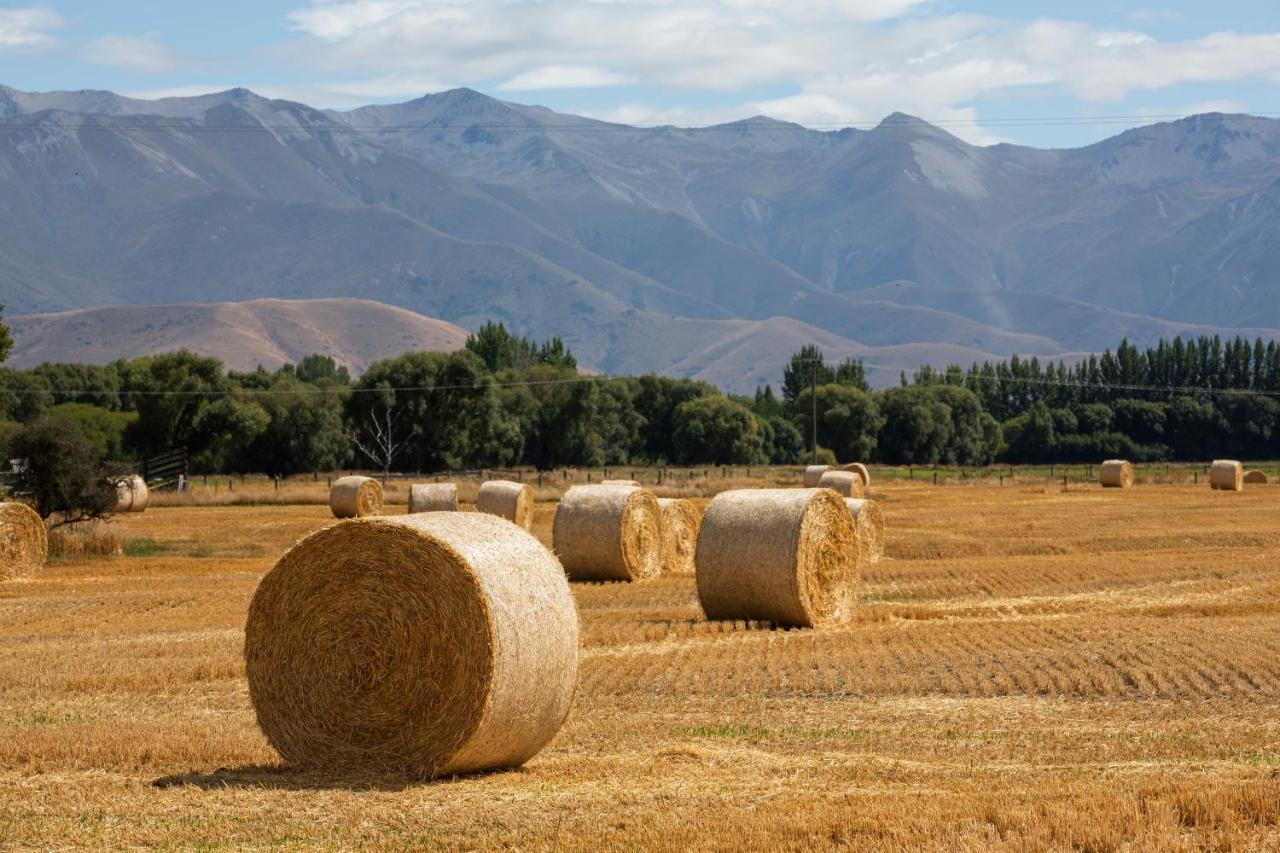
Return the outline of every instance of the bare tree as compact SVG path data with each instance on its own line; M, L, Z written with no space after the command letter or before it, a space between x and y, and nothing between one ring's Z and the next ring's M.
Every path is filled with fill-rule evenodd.
M406 430L402 429L403 408L397 405L384 404L373 408L369 413L368 420L361 432L352 436L352 440L355 445L374 465L382 470L384 483L388 477L395 460L408 446Z

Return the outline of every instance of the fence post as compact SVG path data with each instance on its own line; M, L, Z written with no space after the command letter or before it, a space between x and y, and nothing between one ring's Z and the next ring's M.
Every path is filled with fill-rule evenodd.
M933 485L938 485L938 473L935 471L933 474Z

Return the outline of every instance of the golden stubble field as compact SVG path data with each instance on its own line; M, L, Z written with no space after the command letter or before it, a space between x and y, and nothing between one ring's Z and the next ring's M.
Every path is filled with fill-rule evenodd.
M257 581L291 542L331 521L324 506L162 507L116 522L126 540L150 538L152 556L55 561L37 579L0 585L0 845L22 848L177 846L634 848L1085 849L1275 849L1280 846L1280 487L1257 487L1237 496L1190 486L1143 486L1125 493L1086 486L889 486L878 489L889 523L888 558L863 574L856 624L836 630L784 630L702 620L691 576L638 584L573 585L584 631L578 698L561 736L522 770L427 784L309 776L283 768L255 726L240 659L243 621ZM548 538L553 507L540 504L537 534Z

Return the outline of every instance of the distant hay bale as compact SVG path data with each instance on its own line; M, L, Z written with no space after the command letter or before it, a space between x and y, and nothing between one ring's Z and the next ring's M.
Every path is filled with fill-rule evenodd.
M477 511L504 518L527 530L532 527L534 511L534 497L533 490L528 484L511 481L490 480L482 484L479 490L475 506Z
M144 479L136 474L118 478L115 482L117 500L112 512L117 513L139 513L145 511L149 504L149 489Z
M409 505L409 513L414 514L426 512L451 511L458 511L457 485L453 483L434 483L432 484L414 484L410 486Z
M842 499L827 489L757 489L725 491L714 498L705 512L698 541L696 577L699 598L706 616L711 620L731 619L760 620L788 626L810 627L847 621L851 614L857 571L857 536L850 511Z
M575 688L578 654L578 623L575 605L560 565L532 535L507 522L484 513L436 513L343 521L311 535L290 549L263 579L252 600L245 631L245 663L250 695L261 729L278 752L291 764L330 771L427 778L521 765L547 744L564 724Z
M0 580L24 577L37 573L44 567L48 556L48 544L46 528L40 516L28 504L17 502L2 502L0 506Z
M618 486L641 487L641 485L637 480L611 479L609 480L603 480L601 485L610 486Z
M1267 484L1270 480L1264 472L1257 470L1250 470L1243 475L1243 483L1248 484Z
M1212 463L1210 471L1210 481L1211 489L1230 491L1243 491L1243 467L1240 462L1232 460L1217 460Z
M803 486L806 488L817 488L822 475L831 470L831 465L811 465L805 468L803 476Z
M854 521L855 530L861 543L861 551L866 562L873 564L881 560L884 554L885 524L883 513L876 501L861 499L845 499L845 503Z
M861 478L864 489L870 486L870 475L869 470L865 464L858 462L845 465L842 470L854 472L858 474Z
M662 523L661 510L652 492L639 488L600 485L572 487L564 496L557 507L553 528L554 549L570 578L576 580L643 580L660 574L662 567Z
M336 518L362 518L380 513L383 505L383 490L379 481L363 476L348 476L339 479L331 486L330 503L332 512Z
M841 497L850 498L862 498L864 493L864 483L860 474L854 471L830 470L820 476L818 487L831 489L837 492Z
M1099 479L1102 486L1106 488L1119 488L1126 489L1132 487L1134 480L1134 467L1128 460L1108 460L1103 462L1099 473Z
M664 571L677 574L693 574L695 570L697 541L700 523L700 516L697 509L692 502L684 499L660 498L658 503L662 513L663 559Z

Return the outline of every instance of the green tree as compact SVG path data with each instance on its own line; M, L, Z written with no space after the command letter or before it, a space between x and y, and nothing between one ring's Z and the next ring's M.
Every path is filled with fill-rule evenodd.
M340 467L351 458L352 446L342 420L343 399L339 390L317 388L291 376L280 376L272 386L269 393L257 399L268 415L268 424L247 449L245 468L282 476L313 471L330 470Z
M817 387L817 437L819 445L830 449L843 462L870 460L874 457L878 439L884 420L873 396L850 385L827 384ZM804 389L795 400L796 423L803 437L812 437L814 404L811 389Z
M193 421L190 434L190 442L196 449L192 455L192 466L199 471L212 472L243 471L248 457L247 451L270 424L270 416L254 396L239 392L212 401L200 408Z
M945 403L924 386L910 386L889 389L877 395L880 412L884 419L878 442L880 454L883 460L892 464L934 464L941 461L952 436L951 413Z
M319 354L312 354L302 359L294 370L295 378L304 383L319 386L345 386L351 384L351 377L346 367L338 364L331 356Z
M125 458L125 434L129 427L138 417L136 413L111 411L101 407L82 403L70 402L51 407L46 415L49 419L65 423L86 439L97 459L119 461Z
M6 361L12 349L12 339L10 329L3 319L4 306L0 304L0 362Z
M675 412L674 442L677 453L675 461L679 464L755 464L763 461L763 441L757 420L749 409L722 396L710 396L688 401L680 405Z
M215 437L206 430L197 435L196 427L201 413L205 408L230 393L232 387L218 360L197 355L188 351L139 358L122 365L122 401L138 413L138 419L127 429L126 440L131 451L141 456L149 456L186 446L195 457L205 449L200 442Z
M1003 428L1004 438L1007 446L1006 457L1009 461L1017 463L1029 463L1046 461L1052 458L1056 442L1056 435L1053 415L1045 403L1038 402L1026 411L1006 422Z
M23 426L11 441L10 453L23 463L11 484L14 493L29 501L40 516L58 526L102 517L113 509L117 498L113 477L123 473L123 469L105 468L95 454L89 441L65 420L42 418Z

